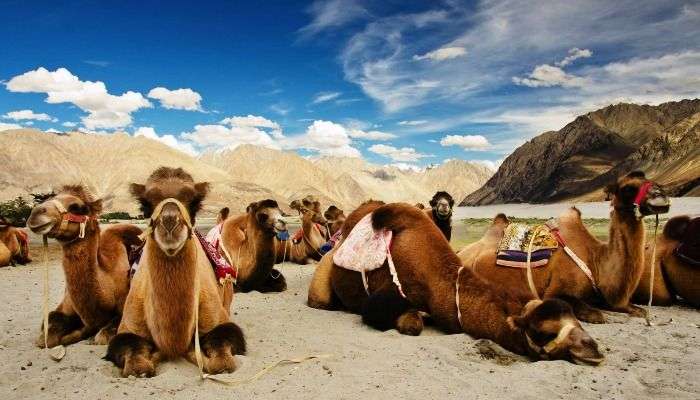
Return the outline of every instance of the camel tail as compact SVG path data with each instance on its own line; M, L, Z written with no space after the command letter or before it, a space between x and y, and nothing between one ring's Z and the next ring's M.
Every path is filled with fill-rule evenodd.
M682 215L684 216L679 216L669 219L664 227L663 233L667 238L678 241L682 240L684 236L690 222L690 217L686 215Z
M372 213L372 225L375 230L384 229L395 231L403 230L404 229L418 219L423 219L428 218L425 213L412 205L399 203L385 205L378 208Z

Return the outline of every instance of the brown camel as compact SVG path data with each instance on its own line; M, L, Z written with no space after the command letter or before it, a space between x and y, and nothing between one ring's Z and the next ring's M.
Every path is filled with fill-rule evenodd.
M229 319L233 287L229 284L220 284L203 248L193 230L196 215L209 189L208 182L195 183L190 175L180 168L161 167L152 173L145 184L131 184L131 193L140 202L143 215L150 219L139 267L133 277L118 334L110 341L106 357L120 368L122 376L153 376L160 360L182 357L196 364L195 341L200 339L204 372L211 374L234 371L236 367L234 354L245 354L245 341L241 329Z
M328 236L332 236L336 234L341 228L346 219L346 217L343 210L340 209L334 205L330 205L324 213L324 217L327 221L329 228Z
M281 240L276 236L274 240L274 252L276 257L275 262L282 263L287 261L303 265L320 260L323 255L320 250L322 245L326 242L326 238L322 232L325 228L327 222L318 210L320 206L316 207L311 203L296 200L290 204L290 208L297 210L300 214L302 223L299 231L286 240Z
M437 191L429 203L431 207L430 209L425 209L425 212L438 227L448 241L448 243L451 239L452 228L451 221L452 214L453 212L454 200L450 194L444 191Z
M312 281L309 294L309 305L316 308L330 309L342 307L352 312L361 314L364 322L380 330L395 328L402 334L419 335L424 327L421 312L427 312L438 326L447 333L465 332L473 337L490 339L511 351L536 358L566 359L589 364L599 364L603 359L595 342L583 329L575 318L569 305L557 299L535 300L526 292L515 290L505 290L490 284L468 269L462 268L459 259L435 224L420 210L408 204L383 204L379 202L367 202L349 215L343 230L349 233L361 218L371 212L372 225L375 231L389 230L393 232L391 252L397 275L406 297L402 297L393 281L387 264L367 273L368 289L363 284L361 274L335 265L332 258L339 247L322 258Z
M652 296L652 305L668 306L675 303L678 296L694 307L700 307L700 268L691 264L677 255L674 251L682 241L686 240L686 236L693 233L689 232L689 224L692 219L688 216L678 216L668 220L661 235L656 239L656 252L654 266L654 282ZM651 277L652 257L653 247L651 243L647 243L645 254L645 268L633 297L633 302L640 304L647 304L649 300L649 284Z
M138 227L126 224L115 224L101 231L98 221L102 208L102 199L96 199L81 185L63 186L55 196L34 207L26 225L34 232L57 240L61 246L63 255L62 262L66 285L63 300L56 309L49 314L48 335L46 342L49 347L72 344L95 335L95 344L106 344L114 334L119 323L129 288L129 264L128 255L132 246L138 246L140 242L138 237L141 231ZM36 343L42 348L45 344L43 331Z
M11 265L20 264L24 265L30 262L29 251L28 238L26 233L20 229L11 225L8 221L0 216L0 267Z
M559 231L569 248L590 268L592 281L561 247L554 251L546 267L532 269L534 285L538 293L543 299L560 298L569 302L580 320L601 324L606 321L601 310L588 305L594 304L607 309L642 317L646 315L645 310L630 304L630 299L639 281L644 268L644 246L645 228L643 216L669 211L669 200L660 187L646 179L643 173L636 171L621 178L606 189L612 206L608 243L597 240L586 228L582 222L580 213L575 207L566 211L557 219ZM466 247L458 253L463 265L471 269L495 284L510 289L516 288L523 289L528 288L525 269L496 266L496 249L509 220L501 214L495 218L494 222L481 240ZM635 206L636 199L640 194L639 205Z
M275 263L275 237L278 232L286 231L286 225L282 218L282 214L276 201L268 199L249 204L246 214L227 218L223 223L219 245L219 250L238 271L236 287L238 291L247 292L253 290L257 290L261 292L280 292L286 290L286 281L283 275L273 267Z

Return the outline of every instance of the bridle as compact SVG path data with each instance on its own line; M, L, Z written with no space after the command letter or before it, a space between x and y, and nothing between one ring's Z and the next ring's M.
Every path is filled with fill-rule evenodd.
M556 337L548 342L543 346L538 345L533 341L529 335L526 330L524 331L527 342L529 347L534 351L541 357L545 359L549 358L551 353L567 338L571 332L576 326L571 322L567 322L559 331Z
M161 214L165 205L170 204L175 204L181 213L185 224L188 230L188 239L192 237L193 227L189 212L185 205L176 198L167 198L158 203L158 204L153 211L149 219L147 228L139 237L143 242L154 230L156 221Z
M59 236L66 232L68 229L70 223L79 223L79 233L77 237L67 242L71 242L85 237L87 223L91 220L95 219L94 217L87 215L76 214L68 211L60 201L54 199L49 201L58 211L61 215L61 222L55 234Z
M653 182L648 180L640 186L638 190L632 205L630 206L619 206L615 207L616 210L623 211L632 211L636 218L640 219L644 216L641 212L641 208L640 207L644 200L647 199L649 192L653 186Z

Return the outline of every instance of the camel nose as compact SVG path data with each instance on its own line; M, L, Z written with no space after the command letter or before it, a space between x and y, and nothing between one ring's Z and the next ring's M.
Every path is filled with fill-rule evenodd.
M163 210L161 217L161 225L169 232L171 232L178 226L180 218L178 210L168 207Z

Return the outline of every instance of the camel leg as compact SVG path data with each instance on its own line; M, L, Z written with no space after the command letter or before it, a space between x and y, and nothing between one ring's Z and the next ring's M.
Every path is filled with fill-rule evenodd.
M644 308L634 305L630 303L625 306L611 307L610 310L612 311L624 313L628 314L633 317L643 318L647 318L647 312Z
M402 334L413 335L418 335L422 332L423 326L422 318L417 310L413 309L410 303L399 294L392 282L388 282L376 292L371 294L363 304L361 312L363 322L370 326L382 331L395 328Z
M115 316L107 325L103 326L95 336L94 341L94 345L107 345L112 338L117 334L117 329L121 321L121 316Z
M234 355L246 353L246 343L244 335L240 328L234 322L227 322L217 326L206 334L200 337L200 343L203 355L203 368L205 372L210 374L229 373L233 372L238 368ZM185 357L191 362L196 364L196 356L193 348Z
M48 320L48 340L44 341L44 334L43 323L41 326L41 332L36 342L37 347L43 348L47 343L49 348L54 347L61 344L66 345L75 343L82 340L84 326L80 318L77 314L67 314L58 310L56 310L49 313Z
M156 366L160 358L153 343L133 333L126 332L120 333L113 337L108 346L107 353L104 359L113 362L121 371L121 376L126 377L132 376L139 377L151 377L155 375Z
M262 293L273 292L281 292L286 290L287 286L285 277L277 270L273 268L270 273L261 284L261 285L256 289Z
M332 287L331 274L333 266L332 257L332 252L325 255L317 265L309 287L307 302L308 306L313 308L329 310L335 309L333 288Z
M577 319L589 323L601 324L606 322L603 312L601 310L590 305L578 298L571 296L556 296L565 301L571 305Z

